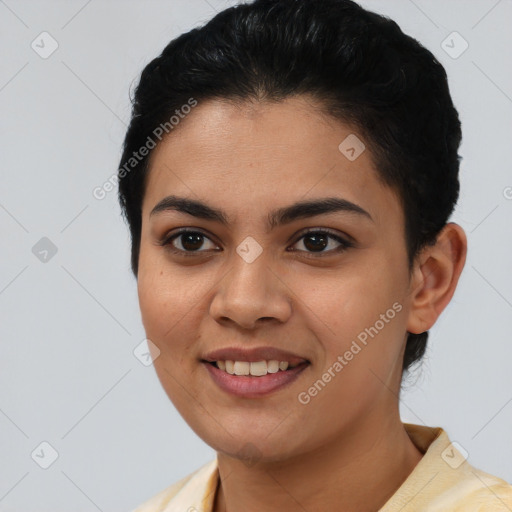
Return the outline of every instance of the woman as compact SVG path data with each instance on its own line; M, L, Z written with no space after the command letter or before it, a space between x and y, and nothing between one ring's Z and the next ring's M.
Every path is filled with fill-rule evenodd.
M463 228L448 220L458 199L460 121L449 92L445 70L432 54L388 19L365 10L349 0L258 0L222 11L206 25L177 37L143 71L137 88L119 172L119 199L132 234L132 268L137 280L142 317L157 374L170 399L193 430L217 452L217 458L147 501L136 512L177 511L445 511L512 510L512 487L503 480L470 466L464 447L451 442L443 428L401 423L398 405L402 375L424 355L428 332L452 297L465 262L467 243Z

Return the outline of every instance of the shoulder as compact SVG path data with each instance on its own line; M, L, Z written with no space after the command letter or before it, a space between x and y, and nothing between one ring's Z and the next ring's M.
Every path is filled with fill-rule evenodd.
M460 489L460 498L453 505L454 512L486 512L491 510L494 512L508 512L512 511L512 485L497 476L487 473L472 466L468 466L470 474L458 484L462 487L466 487L466 490ZM457 490L457 484L455 484L454 492Z
M512 485L499 477L488 473L470 464L467 451L457 442L452 442L445 431L440 427L431 427L409 424L405 424L409 436L418 449L424 453L423 457L400 487L379 512L486 512L512 512Z
M209 486L214 482L214 478L218 460L214 459L193 472L167 487L131 511L132 512L167 512L176 498L181 494L186 494L192 498L202 500L204 495L207 494Z

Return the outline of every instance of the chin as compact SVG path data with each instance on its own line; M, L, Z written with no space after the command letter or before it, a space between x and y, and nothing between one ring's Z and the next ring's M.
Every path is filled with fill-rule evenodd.
M302 443L291 432L278 435L270 429L265 433L259 435L250 429L250 425L240 429L240 432L230 430L229 433L225 432L209 432L206 436L197 431L196 432L203 440L207 444L219 453L229 457L245 461L247 466L264 463L271 463L283 461L298 454L299 447L296 445Z

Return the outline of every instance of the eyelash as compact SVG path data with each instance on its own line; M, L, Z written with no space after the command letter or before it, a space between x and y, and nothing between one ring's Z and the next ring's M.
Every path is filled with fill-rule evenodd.
M341 244L338 248L320 252L314 252L299 250L294 250L291 252L303 252L309 257L315 258L328 256L333 254L337 254L355 246L355 244L324 228L311 228L301 234L292 245L294 245L308 235L324 235L335 240ZM198 234L213 242L206 234L199 230L192 230L187 228L183 228L164 238L159 244L172 253L187 257L192 256L196 256L201 253L208 252L199 250L195 251L185 251L175 248L172 244L173 241L183 235L188 234Z

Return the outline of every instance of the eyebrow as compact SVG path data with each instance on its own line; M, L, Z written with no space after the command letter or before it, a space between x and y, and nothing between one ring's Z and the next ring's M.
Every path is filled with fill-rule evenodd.
M372 216L368 212L358 205L345 199L336 197L329 197L314 200L297 202L285 207L279 208L269 213L268 218L268 226L271 230L278 226L288 224L296 220L337 212L344 212L356 214L373 221ZM214 208L200 201L187 198L170 195L159 201L150 213L150 217L159 213L172 210L184 213L201 219L215 221L220 223L225 226L229 225L228 216L222 210Z

